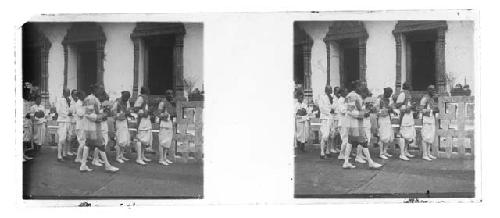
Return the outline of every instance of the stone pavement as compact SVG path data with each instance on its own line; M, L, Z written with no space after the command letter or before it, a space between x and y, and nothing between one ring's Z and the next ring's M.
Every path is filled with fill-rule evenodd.
M474 197L475 186L474 181L474 161L459 159L438 159L431 162L422 160L419 155L409 161L398 160L396 154L388 160L378 159L378 148L371 150L372 157L375 161L385 165L379 170L370 170L366 164L355 163L356 168L348 170L341 168L343 160L338 160L335 153L331 159L323 160L319 159L319 148L310 149L305 153L297 153L295 160L295 196L299 198L323 198L336 197L340 198L373 197L438 197L442 198L451 197ZM418 151L412 151L413 154L418 154ZM390 155L395 152L389 151ZM353 158L349 161L353 163Z
M168 166L159 165L155 160L157 160L157 156L153 154L147 154L148 158L154 160L147 165L141 167L130 157L131 161L121 164L114 161L114 152L108 153L108 158L111 159L111 164L121 169L114 173L105 172L103 167L97 167L90 164L88 166L95 171L83 173L79 172L79 164L73 162L74 157L67 159L63 162L56 161L56 149L53 147L44 147L38 156L33 160L23 163L23 198L30 198L52 199L57 198L91 198L95 197L100 198L139 198L143 197L154 198L201 198L203 195L203 170L202 163L174 163ZM132 157L135 157L135 152Z

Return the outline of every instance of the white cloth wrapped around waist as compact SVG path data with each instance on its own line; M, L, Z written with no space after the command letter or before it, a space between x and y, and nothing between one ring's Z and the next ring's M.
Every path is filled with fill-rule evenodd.
M144 117L140 118L140 122L138 128L139 131L145 131L152 130L152 124L150 118L150 116L146 116L148 117Z
M414 126L413 112L409 112L411 113L405 113L403 116L401 126L404 127L409 127Z

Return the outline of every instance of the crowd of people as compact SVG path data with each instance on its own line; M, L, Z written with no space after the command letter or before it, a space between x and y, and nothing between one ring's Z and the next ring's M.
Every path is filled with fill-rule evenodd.
M435 101L436 91L433 85L428 86L426 94L417 102L412 102L409 84L404 83L401 92L393 94L392 88L386 87L380 96L374 97L368 88L366 82L357 80L352 83L350 89L336 87L332 90L332 86L326 85L324 93L319 96L315 105L309 98L309 102L305 102L302 88L295 89L295 113L296 121L295 134L296 146L299 151L305 152L305 145L309 137L310 119L314 117L319 117L320 123L320 159L332 158L334 154L338 154L337 158L344 161L342 167L346 169L356 168L349 161L352 149L356 149L354 157L354 162L362 164L368 164L369 168L378 169L383 166L373 160L368 145L377 144L379 149L378 155L379 159L388 159L394 155L388 152L388 145L395 143L399 149L399 159L406 161L416 157L409 152L409 145L416 146L416 138L415 119L422 119L421 159L429 161L437 158L431 154L431 147L434 142L436 115L439 111ZM372 138L377 140L372 142Z
M42 104L40 95L35 93L31 95L29 90L23 89L23 97L28 105L34 100L31 106L25 106L25 115L23 125L23 149L32 148L34 157L40 152L41 146L46 144L47 119L57 120L57 160L63 162L69 159L80 164L79 171L84 172L93 171L88 165L89 160L92 166L100 167L104 166L105 171L115 172L120 169L112 165L109 158L112 154L105 147L114 145L115 161L120 164L130 160L126 156L125 150L132 149L136 151L135 163L144 165L153 160L146 158L145 150L152 150L152 120L159 123L159 134L158 163L167 166L173 162L167 158L169 153L173 137L173 127L176 116L174 94L173 90L167 90L164 98L154 110L149 108L148 88L143 87L133 105L130 104L130 91L122 91L121 96L114 101L110 100L102 85L92 85L87 96L85 91L64 89L61 97L54 102L55 110L48 109ZM33 158L24 153L24 162ZM134 129L137 134L131 134L130 129ZM135 122L137 126L128 126Z

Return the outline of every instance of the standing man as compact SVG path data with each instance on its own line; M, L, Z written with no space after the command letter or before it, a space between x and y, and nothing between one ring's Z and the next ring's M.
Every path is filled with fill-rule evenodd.
M304 95L302 91L303 90L300 90L296 92L295 111L295 121L296 119L295 126L295 137L298 148L300 151L305 152L305 144L308 137L307 120L308 122L309 118L307 111L307 105L305 101L304 103Z
M378 120L379 136L380 138L378 142L379 144L379 152L380 150L379 157L382 159L387 159L393 155L387 153L388 144L394 140L394 133L392 127L390 115L393 111L393 102L391 97L393 92L391 88L387 87L388 88L384 88L384 92L383 95L379 96L379 105Z
M326 159L325 154L325 148L326 150L326 155L330 155L330 151L327 147L328 141L334 129L333 122L334 106L333 97L331 96L332 92L332 88L329 84L325 88L325 93L321 95L318 102L320 111L320 117L321 125L320 130L321 134L320 153L320 159Z
M35 151L38 152L41 150L41 145L45 144L46 136L46 121L47 123L45 112L45 108L41 103L41 96L37 94L35 96L35 104L31 106L30 111L31 112L30 116L33 120L33 142Z
M130 101L129 103L130 95L130 91L122 91L121 96L115 103L113 109L113 113L115 117L116 141L115 150L116 148L116 162L122 163L130 159L124 158L124 151L130 144L130 135L128 127L128 122L127 118L131 116L130 113Z
M58 136L57 158L59 161L63 161L63 157L74 155L69 148L69 143L71 135L71 125L72 113L70 109L71 104L70 93L69 89L65 88L63 91L63 96L57 100L56 105L56 109L58 116L57 123L58 121L58 128L57 132Z
M413 111L413 107L411 103L411 96L409 92L410 88L409 84L405 82L403 85L403 90L398 96L396 102L396 106L400 111L402 115L400 127L400 134L402 137L402 142L399 143L400 149L400 159L407 161L410 159L407 157L414 157L414 155L410 154L408 150L409 144L415 143L416 131L414 125Z
M86 119L84 119L85 112L85 108L83 104L84 98L85 100L86 95L84 91L78 91L78 99L75 104L74 106L76 111L75 122L76 120L75 130L77 137L78 145L77 154L75 160L75 162L81 162L83 153L83 151L85 144L85 136L84 131L85 129Z
M340 125L341 117L340 110L339 110L341 106L340 105L344 103L344 99L343 98L340 94L340 87L336 86L333 90L333 105L335 106L334 110L333 119L333 127L334 131L331 135L330 152L333 153L339 153L339 149L337 148L341 146L340 133Z
M347 120L349 121L348 136L349 143L356 146L361 145L362 147L362 151L368 162L369 167L375 169L379 168L383 166L375 162L371 159L370 153L368 147L368 142L366 132L364 128L364 118L369 117L369 112L363 108L363 100L361 96L364 86L362 82L358 81L353 81L353 90L348 94L346 98L347 102ZM348 169L354 168L354 166L348 162L348 158L351 148L347 145L343 168Z
M86 135L86 144L90 149L95 151L93 164L97 166L102 166L102 164L96 164L98 159L102 159L106 171L115 172L119 170L119 169L111 165L108 160L105 151L105 137L103 136L102 125L101 127L102 122L106 122L109 113L106 112L100 109L100 104L97 98L87 98L84 103L86 108L86 114L85 116L88 122L85 135ZM80 171L90 171L86 165L80 167ZM82 160L83 165L86 160Z
M137 153L137 157L136 162L141 165L145 165L146 163L144 161L148 162L152 160L146 158L145 153L145 149L152 144L152 126L149 114L148 99L149 90L145 87L141 87L141 93L138 97L134 104L134 108L138 115L139 119L138 130L137 137L139 141L136 145Z
M339 94L337 110L339 117L339 130L341 142L341 148L340 153L338 157L338 159L342 159L349 158L349 155L346 156L346 148L348 144L348 131L349 123L346 117L347 108L346 101L346 97L348 92L346 88L341 88L339 92Z
M434 85L430 85L427 90L427 94L423 96L420 102L420 109L423 115L422 139L422 157L424 160L431 161L432 159L436 159L436 157L432 155L430 149L434 142L435 132L436 131L435 126L435 113L439 113L439 109L438 109L434 100L435 94L435 89Z
M159 142L159 163L166 166L172 163L167 157L168 153L172 150L171 148L174 131L173 133L173 127L174 119L176 116L176 109L174 99L174 92L171 90L166 90L165 95L165 100L162 100L159 104L158 109L156 112L156 116L160 119Z

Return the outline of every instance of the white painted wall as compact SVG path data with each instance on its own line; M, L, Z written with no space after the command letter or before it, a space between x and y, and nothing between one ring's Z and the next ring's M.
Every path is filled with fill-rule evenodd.
M327 58L326 45L323 40L326 35L328 31L328 27L331 22L313 21L308 22L300 22L299 25L313 40L313 44L311 50L311 85L313 92L313 98L316 102L320 95L324 93L324 88L326 84L327 74ZM338 75L336 82L333 81L332 76L335 73L331 73L331 85L338 84ZM336 66L330 66L332 70ZM332 71L338 74L338 70L336 71ZM338 62L338 56L337 58L337 64Z
M64 52L62 42L67 30L70 26L70 24L62 23L41 23L37 25L40 31L44 33L52 45L49 51L48 60L48 80L49 102L54 103L57 97L62 96L62 92L64 79Z
M372 91L374 95L382 94L385 87L391 87L394 91L395 87L396 73L396 49L395 40L392 31L394 29L396 22L394 21L367 21L364 22L366 30L369 36L367 40L366 53L366 77L368 88Z
M369 37L367 40L366 57L366 77L368 85L374 94L382 94L383 88L388 87L395 89L396 71L396 55L395 40L392 33L397 21L365 21L364 24ZM464 78L467 77L467 83L471 85L473 91L474 62L473 37L473 22L467 21L449 21L446 36L446 72L450 72L456 77L459 82L463 84ZM328 31L328 27L331 22L321 21L311 21L309 22L300 22L299 26L305 30L313 40L313 46L311 52L311 83L315 101L321 93L322 95L326 82L327 74L326 69L327 65L326 60L326 47L323 39L326 35ZM339 83L339 67L338 50L335 44L330 47L331 52L330 63L330 67L331 85L336 87ZM406 81L405 56L405 43L403 40L402 45L402 82Z
M134 68L133 44L130 35L135 27L136 23L100 23L106 37L103 80L105 88L112 99L120 96L121 91L126 90L132 92L133 84L133 66ZM49 52L48 68L49 76L49 84L48 86L50 97L49 101L53 103L57 97L62 96L62 85L64 81L64 54L62 41L68 29L71 25L67 23L42 23L37 26L47 37L51 41L52 46ZM186 31L184 42L184 72L185 78L189 78L196 81L195 87L201 89L203 81L203 24L199 23L190 23L185 25ZM77 87L76 64L76 54L75 49L70 46L68 54L68 88L72 89ZM142 85L143 65L140 59L139 74L139 88Z
M132 92L133 82L133 72L134 64L133 43L130 37L131 34L136 25L135 23L100 23L103 29L106 38L105 51L104 49L105 56L103 66L104 64L104 70L103 79L106 90L110 98L116 98L120 96L121 91L128 91Z
M473 21L448 21L448 29L445 36L446 38L445 52L446 62L446 72L451 74L457 79L456 83L464 84L464 80L466 77L467 82L470 86L473 94L474 94L474 25Z
M186 23L185 26L186 32L184 40L184 52L183 56L184 74L184 78L195 82L194 88L202 89L203 79L203 55L204 57L203 48L203 23Z

